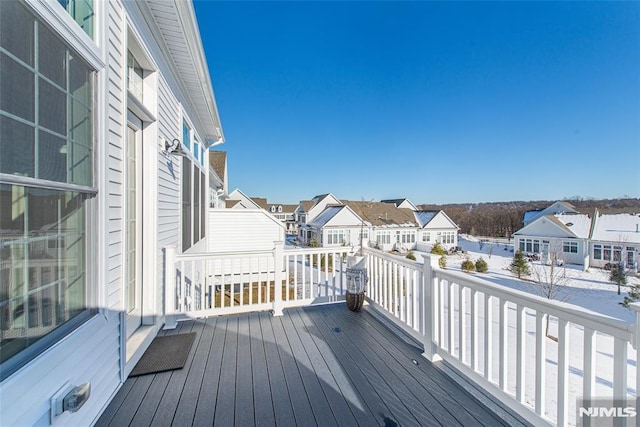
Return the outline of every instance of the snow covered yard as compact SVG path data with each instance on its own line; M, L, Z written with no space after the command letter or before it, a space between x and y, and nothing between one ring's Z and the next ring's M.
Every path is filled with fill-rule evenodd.
M556 299L631 324L635 323L635 313L619 304L627 294L628 286L622 286L621 295L617 295L617 286L608 280L609 272L599 269L582 270L581 266L568 265L556 268L556 272L565 273ZM459 245L468 253L464 254L447 255L447 269L460 270L462 262L468 258L474 262L481 257L488 263L488 271L484 273L469 273L475 276L503 286L541 296L540 286L535 283L535 273L524 280L517 280L507 268L513 259L512 246L504 243L488 243L466 236L459 239ZM583 395L584 370L584 331L582 326L570 323L568 330L569 392L569 425L576 425L576 402ZM613 391L614 361L614 337L596 332L595 345L595 360L596 372L594 397L611 398ZM545 378L545 413L551 422L556 422L558 374L558 339L548 338L544 340L546 345ZM526 315L525 326L525 401L532 405L535 400L536 362L536 316L534 310L525 310ZM508 304L507 369L507 391L515 395L516 360L515 353L516 341L516 304ZM628 382L627 392L630 397L635 397L636 351L628 344L627 374ZM496 318L499 308L498 301L494 301L492 324L493 328L494 355L498 354L499 325ZM451 344L445 332L439 344L454 354L459 354L458 340L454 337ZM549 336L558 337L558 323L556 318L549 317ZM492 381L498 384L499 358L495 356L492 361ZM535 261L530 264L533 273L536 269L541 275L548 272L549 267ZM467 335L463 358L468 364L471 359L469 342L472 338ZM470 300L466 298L466 326L470 324ZM477 328L478 343L484 343L484 328ZM478 318L484 320L484 306L478 303ZM478 365L483 373L484 354L480 351ZM640 283L637 277L628 277L629 285ZM421 262L420 252L416 252L416 259ZM447 331L448 325L444 324L442 330ZM455 320L457 329L458 316L456 312Z

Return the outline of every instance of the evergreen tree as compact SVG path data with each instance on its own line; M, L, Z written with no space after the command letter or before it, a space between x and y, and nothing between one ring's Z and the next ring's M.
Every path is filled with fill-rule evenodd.
M483 273L488 271L488 265L486 261L482 258L480 258L476 261L475 266L475 268L477 272L479 272Z
M527 260L522 251L517 251L514 256L514 258L508 269L520 279L524 276L527 276L531 274L529 264Z
M609 280L617 285L617 294L620 295L621 293L621 285L627 285L627 274L624 268L624 262L619 262L613 265L610 272Z
M474 271L476 270L475 263L469 259L467 259L462 262L461 269L466 272Z
M446 253L446 251L439 242L436 242L433 246L431 250L431 254L441 255L445 255Z

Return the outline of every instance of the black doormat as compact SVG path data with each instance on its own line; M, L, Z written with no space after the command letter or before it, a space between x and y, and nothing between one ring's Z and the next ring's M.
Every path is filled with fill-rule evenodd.
M170 370L181 369L186 362L191 346L197 333L193 332L192 333L162 336L157 336L152 342L132 371L128 377L132 377L161 372Z

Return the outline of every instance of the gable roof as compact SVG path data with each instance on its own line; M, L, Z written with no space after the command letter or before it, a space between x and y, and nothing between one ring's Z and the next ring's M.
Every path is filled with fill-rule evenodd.
M328 206L325 210L314 219L309 225L316 227L322 227L325 225L341 211L346 206Z
M596 218L596 223L593 230L591 238L595 241L612 242L619 242L622 244L629 243L640 244L640 215L636 214L616 214L612 215L601 215Z
M399 207L404 204L409 205L413 210L417 210L417 207L407 198L400 198L398 199L391 199L381 200L381 202L385 203L389 203L393 204L397 207Z
M423 228L437 215L439 211L431 211L424 210L420 211L415 211L414 214L420 227Z
M251 200L261 208L267 210L269 206L266 198L255 197L251 197Z
M417 222L413 210L406 208L397 208L393 203L358 201L344 201L344 204L348 206L359 216L364 220L374 226L379 227L417 227Z
M209 150L209 163L220 180L224 180L225 178L226 167L227 161L226 163L227 155L225 151L213 151Z
M519 230L514 233L514 235L527 236L536 236L541 237L545 236L552 237L561 237L587 239L589 237L591 229L591 216L584 214L560 213L560 214L540 216ZM561 231L563 235L550 234L551 230L548 225L552 225L556 230Z

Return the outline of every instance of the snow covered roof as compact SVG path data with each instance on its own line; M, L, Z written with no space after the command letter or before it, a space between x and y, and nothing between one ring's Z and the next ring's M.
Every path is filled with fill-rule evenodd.
M329 206L312 221L308 226L317 227L322 227L325 225L336 215L343 209L346 207L341 205L339 206Z
M563 214L547 215L546 217L572 232L577 238L582 238L586 239L589 238L591 227L591 218L585 214Z
M420 227L422 228L432 220L438 213L438 211L428 211L424 210L422 211L415 211L414 213Z
M628 243L640 243L640 214L617 214L613 215L598 215L592 236L592 240L596 241Z

